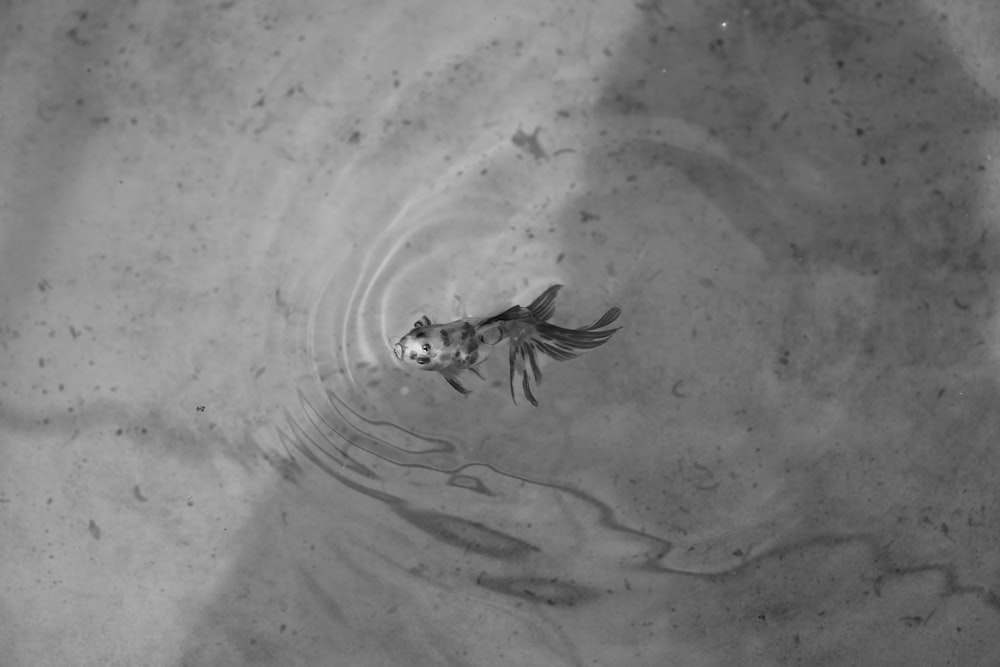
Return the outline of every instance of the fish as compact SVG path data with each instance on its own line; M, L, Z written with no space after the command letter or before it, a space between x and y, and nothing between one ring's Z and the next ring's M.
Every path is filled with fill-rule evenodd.
M408 367L439 372L453 389L464 395L471 393L460 381L461 372L468 371L485 380L479 368L488 358L495 347L505 341L509 342L509 379L511 398L516 406L515 378L520 374L522 391L526 399L534 406L540 405L532 392L531 377L537 386L543 380L538 361L538 353L559 361L574 359L584 352L605 344L620 327L608 328L621 316L621 309L616 306L609 309L594 324L576 329L565 328L549 323L555 311L555 297L563 285L555 284L548 288L526 307L516 305L498 314L486 317L461 319L448 323L434 324L426 314L393 346L394 356Z

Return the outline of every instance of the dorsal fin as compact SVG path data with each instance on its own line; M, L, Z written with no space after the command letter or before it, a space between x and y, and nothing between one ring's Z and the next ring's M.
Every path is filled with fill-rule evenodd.
M516 305L497 315L489 318L481 324L486 325L496 322L532 319L538 322L543 322L551 318L554 313L554 304L555 296L562 286L557 284L550 287L526 307Z
M557 284L548 288L538 297L527 306L527 310L529 311L534 319L540 322L546 321L552 317L554 313L554 301L557 293L563 285Z

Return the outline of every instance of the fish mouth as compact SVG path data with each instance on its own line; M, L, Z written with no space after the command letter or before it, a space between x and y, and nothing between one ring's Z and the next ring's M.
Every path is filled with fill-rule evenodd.
M399 360L403 360L404 348L400 343L394 344L393 350L395 357Z

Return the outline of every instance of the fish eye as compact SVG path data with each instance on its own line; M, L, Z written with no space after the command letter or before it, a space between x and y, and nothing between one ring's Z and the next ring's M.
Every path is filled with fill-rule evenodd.
M429 359L425 358L418 358L417 360L417 364L420 365L425 365L429 363Z
M424 353L429 353L431 349L430 345L425 343L425 344L421 346L422 351L426 352Z

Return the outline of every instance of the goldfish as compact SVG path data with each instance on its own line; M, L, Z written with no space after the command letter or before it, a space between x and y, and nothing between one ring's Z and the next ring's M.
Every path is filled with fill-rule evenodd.
M464 395L470 393L459 380L462 372L467 370L485 380L479 369L494 347L505 341L509 341L509 379L511 398L516 406L515 378L520 373L523 394L533 406L538 406L529 377L529 369L536 385L543 381L536 354L541 353L561 362L578 357L580 352L598 347L608 341L620 327L608 328L621 314L620 308L612 307L590 326L574 329L568 329L548 323L555 311L555 298L562 285L555 284L547 289L526 307L516 305L496 315L477 318L466 318L443 324L434 324L426 314L393 346L394 356L408 366L440 373L452 388Z

